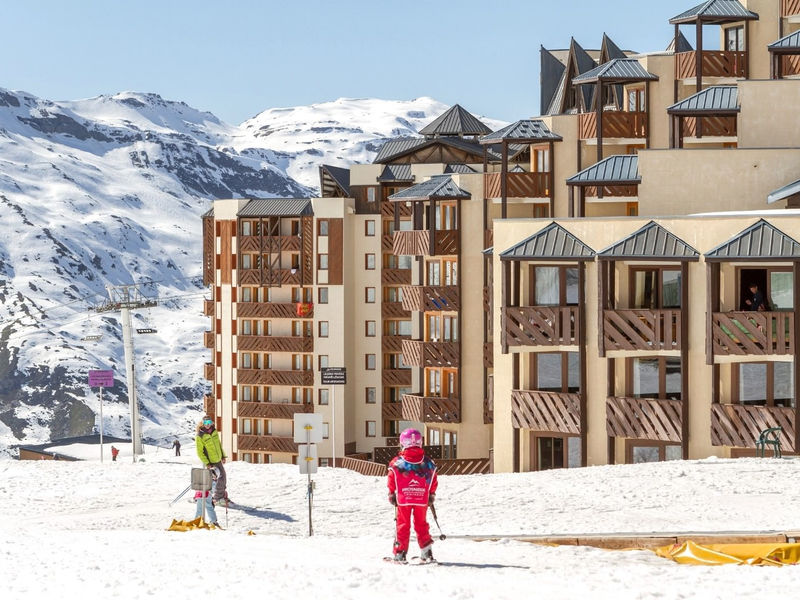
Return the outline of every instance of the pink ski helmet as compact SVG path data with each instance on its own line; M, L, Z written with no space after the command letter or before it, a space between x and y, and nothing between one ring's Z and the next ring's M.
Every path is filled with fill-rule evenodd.
M400 433L399 442L402 448L417 447L422 447L423 443L422 434L418 430L409 428Z

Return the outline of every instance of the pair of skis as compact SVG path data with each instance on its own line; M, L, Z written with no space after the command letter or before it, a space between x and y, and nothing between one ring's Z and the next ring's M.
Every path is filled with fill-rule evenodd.
M415 566L436 565L439 563L434 559L424 559L418 556L411 557L407 560L397 560L393 557L389 556L388 557L384 557L384 561L400 565L411 566Z

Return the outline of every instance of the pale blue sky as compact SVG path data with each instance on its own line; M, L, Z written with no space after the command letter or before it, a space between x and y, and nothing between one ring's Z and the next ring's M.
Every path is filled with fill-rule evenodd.
M0 87L24 91L53 100L72 100L127 90L157 93L213 113L234 125L267 108L309 104L344 97L372 97L404 100L427 95L449 104L458 102L472 112L510 121L535 115L539 110L539 47L565 48L573 35L584 48L598 48L604 31L622 48L643 51L664 50L674 33L669 18L697 4L700 0L452 0L448 1L320 0L138 0L38 0L34 2L7 1L3 7L3 63Z

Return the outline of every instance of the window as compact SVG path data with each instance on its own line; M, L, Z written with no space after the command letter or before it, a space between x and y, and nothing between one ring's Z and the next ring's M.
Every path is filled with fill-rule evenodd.
M681 302L681 271L672 269L648 268L646 269L632 269L632 285L631 296L633 308L659 309L670 308L680 308Z
M744 26L740 26L736 27L725 28L725 50L730 51L744 51Z
M674 399L681 400L681 380L680 357L653 357L651 358L633 358L628 360L629 375L627 379L628 385L628 395L638 398Z
M323 368L327 368L329 363L328 359L328 355L320 355L319 354L318 359L319 370L322 370Z
M329 390L324 388L318 390L318 405L329 405Z
M627 95L627 110L630 112L646 112L646 103L645 88L641 88L629 88Z
M376 370L376 354L365 354L365 366L366 370Z
M329 437L329 425L327 422L323 422L322 431L323 429L323 439L328 439Z
M250 320L244 320L242 321L241 322L241 334L244 335L249 335L253 332L252 331L251 327L252 323Z
M365 321L365 333L366 337L376 337L376 321Z
M557 352L553 353L530 353L530 363L531 383L534 390L567 393L576 393L580 391L580 358L578 352Z
M318 257L318 269L321 270L328 270L328 254L319 254Z
M249 287L245 287L241 288L241 301L244 302L251 302L252 300L252 289Z
M365 289L365 302L368 303L375 303L375 288L373 287L368 287L366 288Z
M241 232L243 236L248 236L252 235L251 230L252 232L252 223L249 221L243 221L241 225Z
M320 321L318 324L318 333L319 337L323 338L327 338L329 334L329 321Z
M366 422L366 437L375 437L376 435L376 421L373 421L369 420L367 421Z
M244 269L248 269L252 268L251 254L243 254L241 258L242 258L242 268Z
M326 287L320 287L318 290L318 303L321 304L327 304L328 302L328 288Z
M531 266L531 288L529 292L535 306L555 306L578 305L578 289L579 277L577 268L569 267L538 267Z
M426 322L426 340L434 342L454 342L458 341L458 317L453 315L444 315L428 314Z
M318 220L318 236L328 236L329 226L329 220Z
M376 191L374 187L368 187L367 190L367 202L373 203L376 199Z
M761 363L741 363L732 365L734 381L734 402L754 406L763 406L794 407L794 364L790 362L765 362Z
M252 394L251 396L252 391L250 386L243 386L242 389L242 401L249 402L252 398Z
M243 368L247 369L252 367L252 359L251 361L252 355L249 353L242 353L241 358L242 356L242 368Z
M662 462L668 460L678 460L682 459L682 449L680 445L674 444L669 444L664 442L640 440L626 440L626 463L633 464L651 462Z
M365 223L365 236L375 236L375 221L373 220L366 220Z
M370 270L374 270L375 268L375 254L371 253L367 253L366 255L365 253L365 269Z
M365 390L365 400L367 404L376 404L376 388L372 387L367 387Z

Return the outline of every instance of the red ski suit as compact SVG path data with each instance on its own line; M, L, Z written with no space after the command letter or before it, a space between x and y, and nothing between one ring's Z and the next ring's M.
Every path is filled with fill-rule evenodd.
M435 465L432 460L425 455L423 448L411 447L401 451L389 464L387 483L389 489L390 499L396 498L397 512L395 552L408 550L412 518L419 546L424 549L433 543L426 518L429 499L435 494L438 484Z

